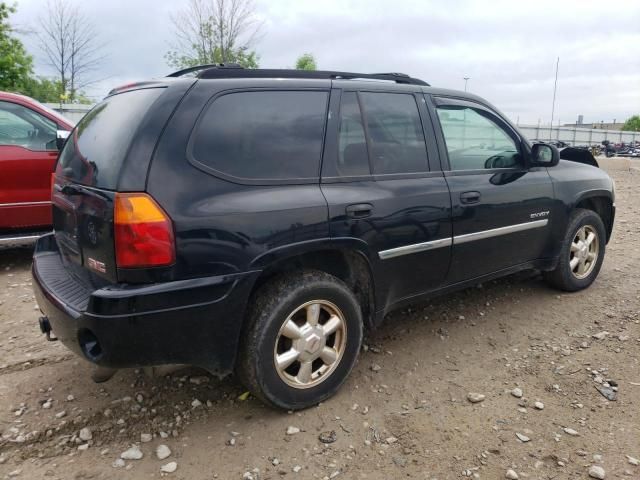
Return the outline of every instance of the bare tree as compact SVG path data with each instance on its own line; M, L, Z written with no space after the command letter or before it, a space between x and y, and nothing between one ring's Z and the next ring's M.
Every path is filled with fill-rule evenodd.
M39 42L48 62L55 70L63 90L62 94L66 93L70 102L75 100L81 90L97 81L94 75L100 63L106 58L102 55L103 45L99 42L94 26L90 21L71 0L49 0L45 12L39 19Z
M258 56L252 48L261 32L262 24L256 17L253 0L190 0L184 8L171 17L176 37L171 49L165 57L169 65L178 68L211 63L238 63L249 68L257 68Z

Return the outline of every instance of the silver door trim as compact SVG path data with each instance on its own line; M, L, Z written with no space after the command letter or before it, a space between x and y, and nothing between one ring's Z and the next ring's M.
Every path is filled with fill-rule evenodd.
M511 225L503 227L456 236L453 239L453 245L461 244L473 241L480 240L512 233L543 227L548 224L548 219L543 219L534 221Z
M446 238L415 244L408 245L381 251L378 254L380 259L384 260L410 254L451 246L494 237L547 226L549 219L543 219L534 221L511 225L503 227L460 235L450 238Z
M41 236L48 232L44 232L39 235L29 235L10 237L0 237L0 246L11 245L16 244L24 244L33 243L38 240Z
M399 247L382 251L379 252L379 258L383 260L396 257L420 252L450 246L451 246L453 242L451 237L432 241L409 245Z
M13 207L23 206L44 205L53 203L50 201L37 201L35 202L28 202L6 203L0 203L0 207Z

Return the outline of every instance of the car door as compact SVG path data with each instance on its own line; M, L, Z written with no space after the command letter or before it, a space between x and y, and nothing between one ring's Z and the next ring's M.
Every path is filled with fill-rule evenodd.
M0 229L34 229L51 225L51 177L58 152L56 145L57 124L53 121L25 106L10 101L0 101Z
M337 240L354 239L366 245L374 275L377 305L379 310L438 287L444 282L449 264L451 244L451 208L449 194L444 177L437 165L437 149L422 94L411 89L389 91L373 86L358 90L353 88L348 81L336 82L341 87L332 91L327 140L323 159L322 190L328 202L331 237Z
M453 242L452 261L447 282L455 283L531 262L546 256L551 243L550 222L554 197L552 183L546 168L528 166L528 147L513 128L498 114L488 107L475 102L445 97L435 97L428 102L439 123L437 130L446 178L451 194L453 214Z

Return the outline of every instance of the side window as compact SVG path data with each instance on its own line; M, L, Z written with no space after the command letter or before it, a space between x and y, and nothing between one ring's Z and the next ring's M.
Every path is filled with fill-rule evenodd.
M439 106L437 110L448 152L451 170L491 169L496 168L512 168L521 165L521 158L515 141L504 129L491 120L487 114L482 111L467 107L457 106Z
M34 111L21 105L9 102L0 101L0 145L10 145L21 146L28 149L37 151L50 150L56 150L56 137L57 127L56 123Z
M344 176L369 175L370 171L365 134L356 92L344 92L341 97L339 130L338 137L338 152L337 169L339 175Z
M307 179L317 177L322 148L328 96L328 92L312 91L252 91L227 94L213 101L198 123L192 139L192 155L196 162L215 171L238 178L258 180Z
M417 104L413 95L400 93L380 93L362 92L361 96L366 122L373 170L373 174L384 174L424 172L429 170L428 165L426 145Z

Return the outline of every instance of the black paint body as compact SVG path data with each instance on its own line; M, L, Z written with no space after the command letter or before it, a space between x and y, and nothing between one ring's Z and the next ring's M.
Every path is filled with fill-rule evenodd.
M422 86L357 80L232 78L228 79L173 79L144 86L166 88L142 121L124 160L117 192L148 192L167 213L173 222L176 245L176 263L170 267L125 270L116 268L113 231L113 191L71 184L58 174L53 193L55 233L37 242L33 270L38 303L51 322L55 334L73 350L96 364L117 367L177 363L195 364L221 375L232 371L248 302L262 274L293 258L314 256L325 260L329 251L363 259L372 291L367 322L373 328L389 310L415 301L526 268L550 269L555 265L569 214L578 205L599 204L610 236L615 208L612 180L598 168L565 161L549 168L530 164L530 145L511 123L482 99L469 94ZM240 182L210 174L190 160L189 141L197 121L209 102L224 92L262 90L320 90L329 93L323 151L317 179L281 182ZM425 173L337 177L331 169L336 153L340 96L346 91L408 92L416 97L427 147L429 171ZM474 103L496 115L518 140L526 164L520 168L451 171L435 104L449 101ZM529 222L537 212L547 212L547 227L456 244L453 237ZM382 259L379 252L442 239L452 241L443 247ZM87 268L88 257L106 264L104 274ZM468 191L479 197L468 204Z

